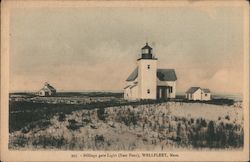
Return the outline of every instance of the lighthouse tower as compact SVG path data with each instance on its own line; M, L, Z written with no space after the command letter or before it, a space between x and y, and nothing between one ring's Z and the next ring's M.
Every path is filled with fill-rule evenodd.
M141 49L141 53L139 58L137 59L138 71L138 97L141 99L156 99L157 95L157 71L157 57L156 59L153 55L153 50L146 42L146 45Z

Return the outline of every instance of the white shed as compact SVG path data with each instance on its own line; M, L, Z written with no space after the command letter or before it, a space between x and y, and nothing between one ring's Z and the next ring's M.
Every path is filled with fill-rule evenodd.
M191 100L195 100L206 101L211 100L211 91L209 89L205 88L196 87L192 87L187 90L189 91L186 91L186 99Z
M40 96L52 96L56 94L56 89L52 86L46 82L44 85L44 87L42 89L41 88L37 94Z

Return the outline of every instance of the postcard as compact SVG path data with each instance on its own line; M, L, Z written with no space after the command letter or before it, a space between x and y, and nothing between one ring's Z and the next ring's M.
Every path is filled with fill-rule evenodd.
M1 5L1 128L1 161L8 161L249 161L249 5L247 1L100 1L67 1L5 0Z

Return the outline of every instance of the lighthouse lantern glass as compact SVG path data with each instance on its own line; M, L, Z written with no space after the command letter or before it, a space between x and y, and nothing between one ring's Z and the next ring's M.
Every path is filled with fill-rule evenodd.
M145 54L149 53L149 49L144 49L143 48L142 53Z

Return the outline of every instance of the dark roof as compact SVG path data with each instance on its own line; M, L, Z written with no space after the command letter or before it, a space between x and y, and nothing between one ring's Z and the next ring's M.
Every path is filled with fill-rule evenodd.
M126 81L133 81L137 78L138 74L138 67L136 67L136 68L129 76Z
M204 88L202 89L204 93L208 93L212 92L208 89Z
M56 89L52 86L48 84L48 88L52 90L54 90Z
M137 86L137 84L133 84L135 85L130 86L130 90L131 89L136 86Z
M176 81L177 79L176 74L174 69L157 69L157 78L161 81ZM126 81L133 81L137 78L138 74L138 66L129 76Z
M185 92L187 93L191 93L191 94L195 92L199 89L200 89L205 93L210 93L210 90L206 88L194 87L192 87L188 89L189 90Z
M50 84L46 83L42 89L39 91L43 90L44 91L56 91L56 89L52 86Z
M126 85L128 86L124 87L125 90L127 88L130 87L130 85Z
M142 49L152 49L148 44L147 42L146 44L143 48L142 46Z
M195 92L199 89L201 88L199 87L193 87L189 88L186 92L187 93L191 93L191 94Z
M157 69L157 78L161 81L176 81L177 79L176 74L174 69Z

